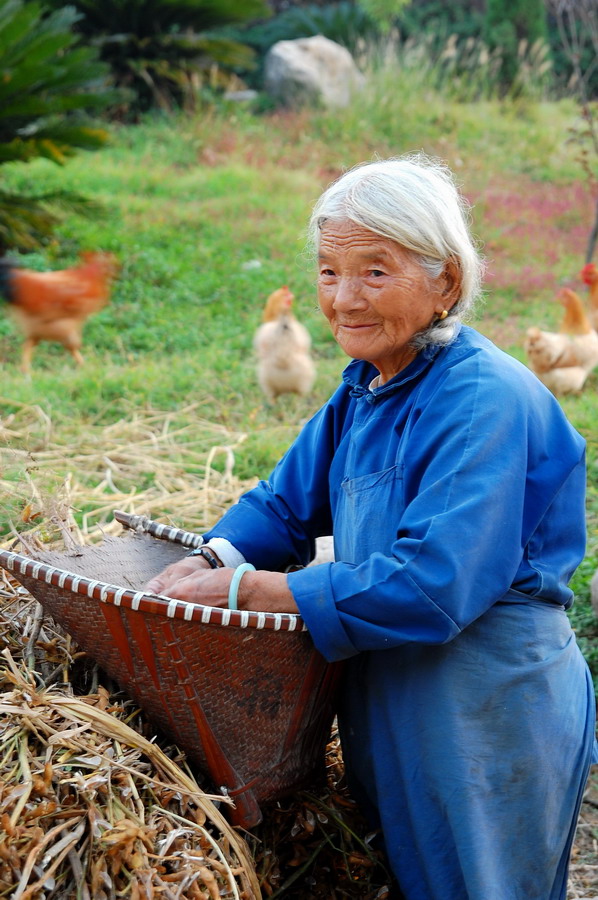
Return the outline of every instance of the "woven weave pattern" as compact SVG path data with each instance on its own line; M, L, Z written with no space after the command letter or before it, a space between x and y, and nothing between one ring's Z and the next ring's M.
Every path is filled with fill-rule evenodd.
M328 665L315 648L308 633L292 620L292 629L215 624L168 613L168 601L157 602L152 595L135 594L138 610L113 603L119 584L138 592L147 579L187 551L179 547L143 534L105 540L100 546L83 548L75 554L40 554L36 561L0 550L0 561L99 664L142 707L161 731L178 744L211 780L215 788L227 791L236 801L231 820L248 828L260 821L259 802L276 799L313 779L323 767L325 747L333 715L333 696L339 667Z

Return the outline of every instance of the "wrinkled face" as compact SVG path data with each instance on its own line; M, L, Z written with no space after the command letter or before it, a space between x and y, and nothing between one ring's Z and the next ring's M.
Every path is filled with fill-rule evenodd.
M413 335L429 326L434 319L456 302L445 275L433 280L421 267L411 252L399 245L349 221L331 222L324 223L321 231L317 288L320 307L329 321L336 340L348 356L372 363L380 373L380 384L388 381L415 358L416 352L408 345Z

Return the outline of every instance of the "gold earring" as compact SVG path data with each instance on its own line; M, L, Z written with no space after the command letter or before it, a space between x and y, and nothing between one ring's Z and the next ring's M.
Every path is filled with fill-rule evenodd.
M448 315L448 311L445 309L439 314L438 319L439 321L443 321Z

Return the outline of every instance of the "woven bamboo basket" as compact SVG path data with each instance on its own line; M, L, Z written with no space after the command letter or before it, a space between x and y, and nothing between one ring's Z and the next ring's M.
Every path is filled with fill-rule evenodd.
M0 565L9 571L71 636L139 705L160 730L181 747L217 788L235 801L229 816L234 824L249 828L261 821L260 803L277 799L320 777L334 712L334 696L340 670L338 664L328 664L315 648L300 615L223 610L146 593L141 588L152 576L202 542L200 535L116 511L114 515L128 530L124 535L71 551L38 553L35 558L0 549Z

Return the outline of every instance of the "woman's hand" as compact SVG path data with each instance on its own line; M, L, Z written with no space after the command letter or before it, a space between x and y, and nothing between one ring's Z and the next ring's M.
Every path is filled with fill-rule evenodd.
M169 566L145 585L145 591L195 603L226 608L228 604L228 595L231 578L234 570L230 568L224 568L212 569L203 557L186 557Z
M186 557L167 568L148 582L143 589L147 592L164 595L172 598L194 603L228 609L228 595L234 569L226 567L215 569L210 568L207 562L200 557ZM237 597L237 609L254 611L298 613L298 609L287 583L286 575L282 573L263 571L250 571L242 575Z

